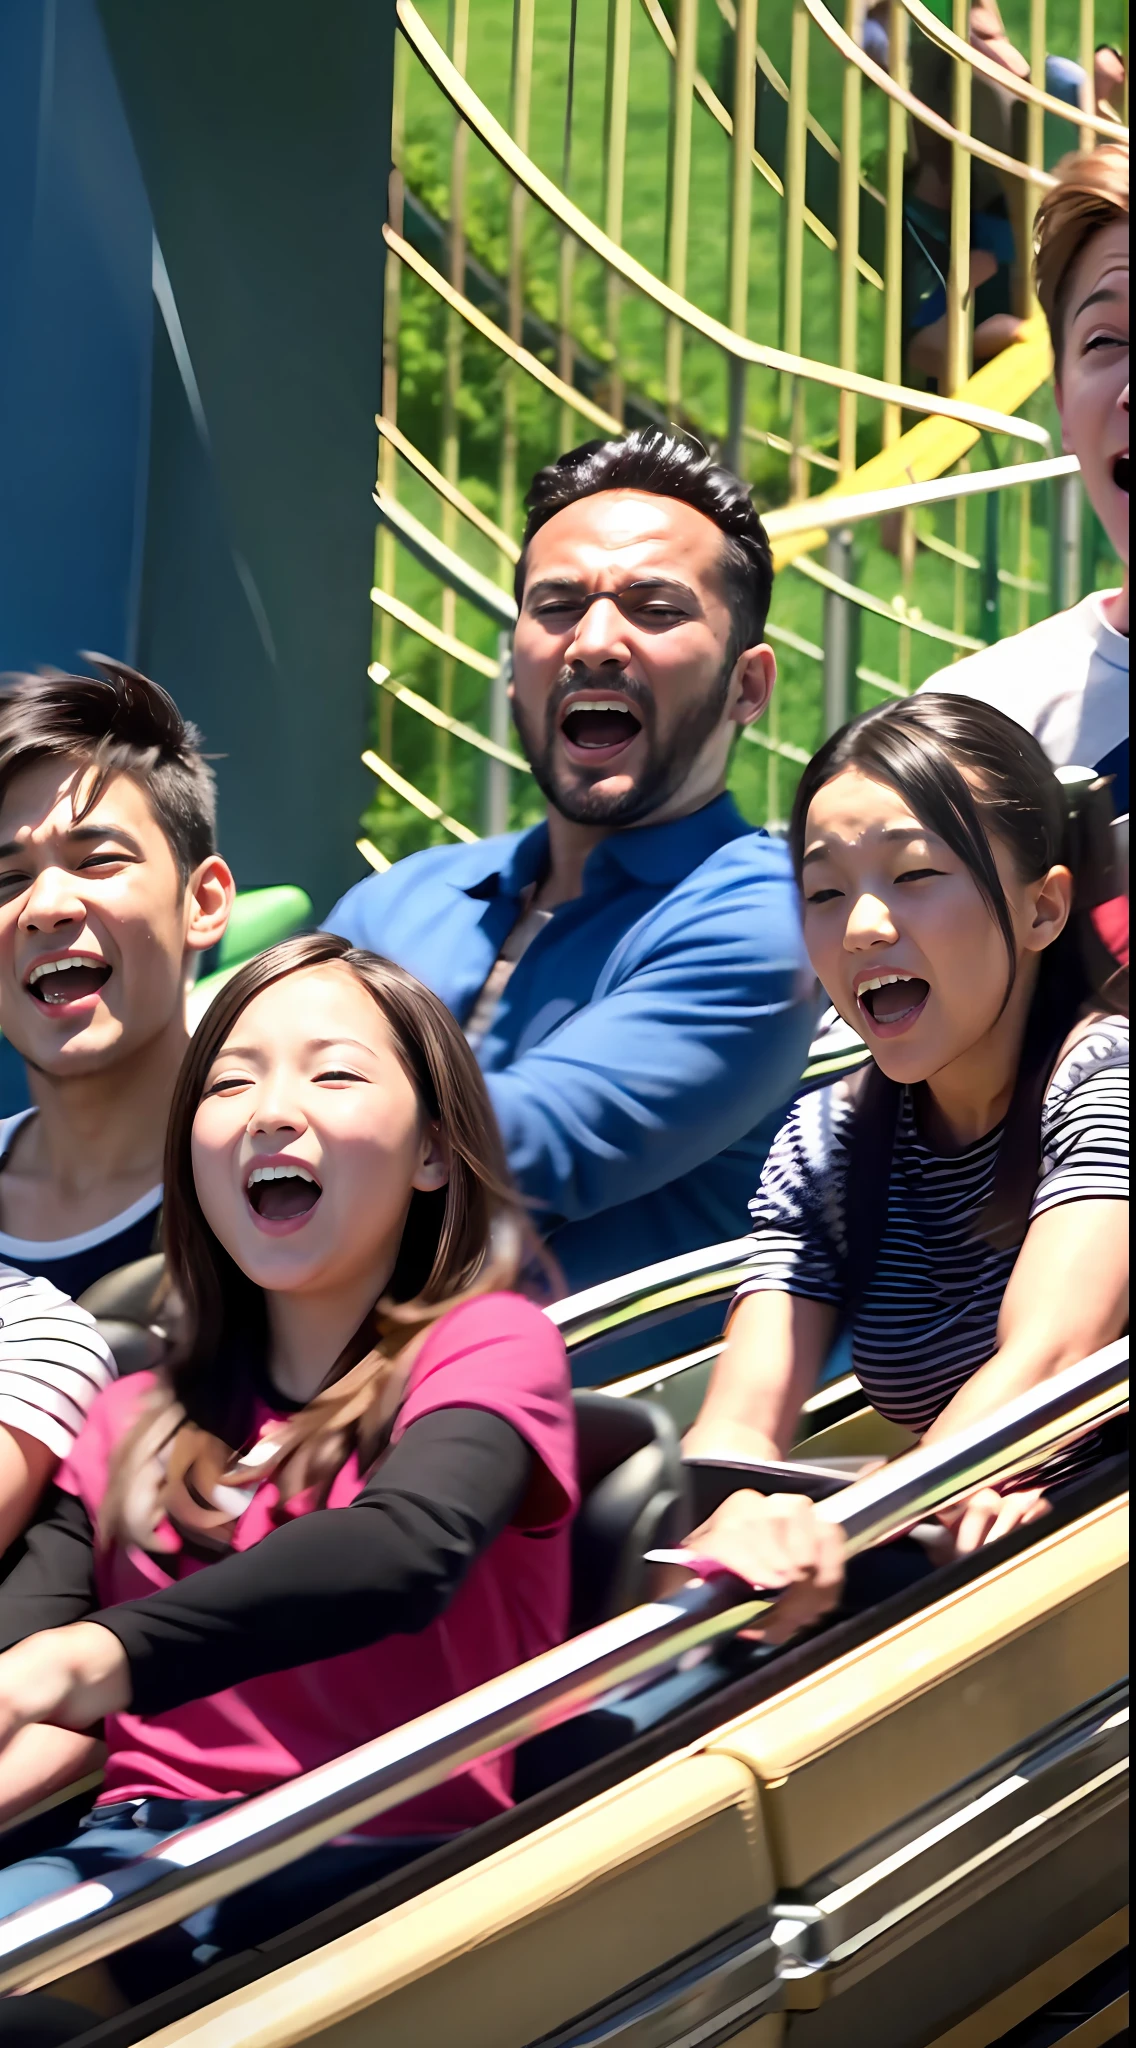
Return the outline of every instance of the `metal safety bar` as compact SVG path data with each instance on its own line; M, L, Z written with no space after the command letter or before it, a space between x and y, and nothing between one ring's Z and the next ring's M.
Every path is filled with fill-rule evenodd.
M688 1652L735 1634L773 1604L729 1575L716 1574L618 1617L314 1771L172 1836L130 1866L72 1887L0 1920L0 1991L32 1990L177 1921L449 1778L472 1763L557 1725L616 1691L662 1673ZM844 1531L847 1555L855 1555L970 1493L976 1486L1008 1478L1091 1432L1128 1406L1128 1344L1125 1337L1018 1398L978 1424L934 1446L909 1453L870 1479L852 1485L817 1510Z
M648 1329L693 1305L728 1300L755 1266L754 1238L747 1236L669 1258L576 1293L546 1308L545 1315L558 1326L569 1352L577 1353L618 1334L634 1321L637 1331Z
M853 495L831 494L774 510L762 516L770 541L777 541L818 528L825 531L902 511L1025 486L1056 481L1079 475L1079 461L1074 455L937 478L918 483L860 492Z

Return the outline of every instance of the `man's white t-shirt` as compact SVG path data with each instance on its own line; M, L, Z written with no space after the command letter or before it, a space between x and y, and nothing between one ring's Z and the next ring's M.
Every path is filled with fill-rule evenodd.
M1129 640L1108 623L1103 606L1116 593L1097 591L1074 606L932 675L920 688L967 695L995 706L1034 733L1055 766L1102 767L1129 739Z

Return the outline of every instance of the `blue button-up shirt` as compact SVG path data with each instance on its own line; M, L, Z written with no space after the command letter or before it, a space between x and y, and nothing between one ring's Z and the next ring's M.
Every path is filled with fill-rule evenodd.
M581 896L558 906L517 963L478 1051L515 1179L529 1200L571 1291L683 1251L742 1234L765 1153L805 1064L816 1005L801 938L796 894L787 848L747 824L727 794L678 821L613 832L587 857ZM524 892L548 870L548 832L544 824L522 833L420 852L350 890L327 919L327 928L396 961L429 985L464 1024L523 905Z

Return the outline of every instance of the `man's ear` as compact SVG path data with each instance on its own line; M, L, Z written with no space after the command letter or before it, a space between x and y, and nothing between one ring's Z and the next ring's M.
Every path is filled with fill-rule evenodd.
M1033 885L1033 914L1023 940L1025 950L1040 953L1054 943L1065 927L1072 909L1074 890L1073 875L1066 866L1053 866L1038 884Z
M745 651L738 659L731 680L732 703L728 716L740 728L755 721L767 709L776 680L776 656L768 644L762 643Z
M447 1184L450 1176L450 1153L449 1146L438 1124L432 1122L427 1128L424 1136L422 1158L413 1180L413 1185L416 1190L427 1192L436 1191Z
M205 859L191 876L188 887L189 916L185 939L186 949L192 952L205 952L218 944L227 927L236 893L235 880L226 862L218 854Z

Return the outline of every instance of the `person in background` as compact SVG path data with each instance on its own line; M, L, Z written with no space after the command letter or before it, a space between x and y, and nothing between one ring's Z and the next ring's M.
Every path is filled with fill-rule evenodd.
M1094 51L1094 92L1098 114L1122 122L1125 118L1124 106L1127 82L1125 59L1122 52L1113 45L1101 44Z
M735 1235L753 1179L804 1066L816 1009L786 848L748 825L725 788L732 742L766 709L775 680L775 657L763 637L773 575L767 540L744 483L677 436L652 429L575 449L535 477L516 582L518 608L511 693L517 732L547 806L544 822L522 833L416 853L352 889L327 918L328 929L398 960L441 995L468 1034L484 1073L515 1183L528 1199L570 1290Z
M113 1359L88 1318L63 1299L154 1248L161 1200L161 1161L169 1102L187 1040L186 1001L195 963L223 935L234 892L233 877L216 852L214 782L192 732L164 690L122 665L100 662L98 675L17 678L0 698L0 1030L26 1061L32 1107L0 1122L0 1258L5 1299L0 1337L0 1550L20 1528L58 1458L67 1452L94 1396L114 1373Z
M927 1445L944 1440L1122 1334L1128 1320L1129 1038L1126 980L1102 945L1089 915L1107 871L1108 816L1098 784L1063 790L1038 743L995 708L957 696L919 695L862 715L825 744L801 777L790 828L811 962L842 1017L863 1034L872 1062L852 1080L801 1097L775 1142L752 1205L754 1276L741 1288L706 1399L684 1448L709 1459L781 1461L841 1318L851 1329L852 1366L874 1408ZM844 1570L840 1536L802 1496L738 1492L687 1540L690 1550L786 1594L772 1614L768 1640L780 1641L836 1603ZM971 1551L1046 1511L1045 1487L1069 1483L1095 1456L1083 1445L1001 1489L984 1489L942 1519L956 1551ZM912 1542L908 1560L917 1576L928 1562Z
M960 694L993 703L1036 735L1055 767L1086 766L1111 779L1115 812L1128 813L1129 681L1129 157L1127 148L1107 143L1091 152L1065 158L1039 209L1035 233L1037 291L1049 323L1054 353L1055 392L1065 449L1078 457L1084 489L1124 569L1119 587L1091 593L1077 604L932 676L923 689ZM1119 898L1105 934L1118 958L1127 959L1127 907Z
M294 1779L552 1647L568 1625L569 1524L577 1502L573 1412L563 1340L535 1305L513 1290L531 1247L477 1063L444 1005L401 970L328 935L289 940L242 967L206 1013L183 1064L170 1115L163 1228L168 1267L188 1314L170 1366L119 1380L99 1397L0 1601L0 1810L15 1811L74 1774L104 1721L107 1757L102 1793L72 1842L0 1872L0 1917L67 1884L113 1870L225 1804ZM480 1760L441 1785L115 1959L112 1970L131 1999L262 1940L511 1804L511 1757Z
M1126 68L1122 53L1112 45L1102 44L1094 52L1093 98L1095 112L1101 117L1122 123L1126 78ZM1082 108L1085 76L1084 68L1074 60L1050 56L1046 60L1046 91L1075 107ZM1046 118L1047 138L1050 128L1059 129L1066 140L1058 155L1064 155L1068 147L1068 126L1047 114Z
M950 260L951 156L949 143L918 120L912 126L913 163L905 198L904 298L910 368L938 381L944 371L946 341L946 278ZM976 367L1022 336L1023 327L1013 308L1017 182L975 159L972 164L970 287L974 295L974 360ZM1017 158L1023 156L1025 103L1014 93L977 72L972 81L972 132L978 140ZM949 122L953 117L953 58L912 25L911 84L916 97ZM968 40L972 48L1011 77L1028 82L1031 66L1008 35L996 0L976 0L969 10ZM1124 59L1109 45L1097 49L1094 71L1094 108L1100 114L1119 121L1125 83ZM889 67L892 0L881 0L865 14L858 37L866 53L885 70ZM1079 63L1051 54L1046 57L1045 91L1075 107L1082 105L1085 75ZM1045 114L1045 167L1067 152L1075 138L1075 125ZM952 0L930 0L931 10L948 30L953 26Z

